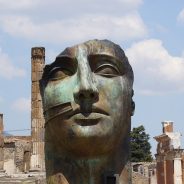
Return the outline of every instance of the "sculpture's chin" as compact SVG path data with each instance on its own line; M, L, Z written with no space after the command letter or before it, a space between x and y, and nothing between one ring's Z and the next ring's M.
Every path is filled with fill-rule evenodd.
M114 123L109 116L103 116L103 117L91 119L81 119L74 117L68 120L63 120L59 119L59 117L49 122L46 128L46 141L48 137L52 143L53 144L57 145L57 147L55 146L56 151L59 152L68 152L77 156L90 156L101 155L111 151L117 141L116 139L119 139L119 137L114 135L116 135Z

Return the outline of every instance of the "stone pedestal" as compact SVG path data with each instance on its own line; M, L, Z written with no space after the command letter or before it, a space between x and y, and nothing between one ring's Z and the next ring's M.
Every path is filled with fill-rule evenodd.
M45 65L45 48L41 47L33 47L31 53L32 63L32 90L31 95L32 93L31 100L31 126L32 146L31 162L30 166L31 166L30 170L33 171L43 171L45 170L44 153L44 120L42 106L42 102L39 87L39 81L42 77L43 69Z

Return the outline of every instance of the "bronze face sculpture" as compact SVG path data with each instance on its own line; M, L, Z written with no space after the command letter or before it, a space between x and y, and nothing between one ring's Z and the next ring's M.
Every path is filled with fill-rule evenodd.
M127 165L129 154L129 135L131 124L131 118L134 108L134 102L132 101L133 91L133 72L128 60L123 51L119 46L107 40L93 40L71 47L65 49L56 59L53 63L45 67L42 79L40 83L44 109L45 123L45 151L46 167L47 183L66 184L88 184L117 183L124 184L131 183L129 168Z

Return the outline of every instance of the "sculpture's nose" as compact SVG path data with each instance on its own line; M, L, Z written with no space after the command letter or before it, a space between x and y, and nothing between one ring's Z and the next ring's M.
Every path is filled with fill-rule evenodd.
M92 104L93 103L97 102L99 99L99 94L98 90L96 86L96 83L93 77L93 72L92 74L91 70L86 67L86 68L80 71L80 69L79 68L78 75L78 80L77 85L74 91L74 98L76 103L80 104L84 102L85 101L87 101Z
M80 73L79 72L78 83L76 90L75 88L74 94L74 98L76 102L76 103L80 104L82 102L87 101L91 103L94 103L98 101L99 97L98 88L97 90L96 84L92 76L92 75L91 71L84 71Z
M94 103L98 101L99 97L98 91L97 90L92 88L93 87L85 88L80 87L79 90L74 93L74 98L76 102L76 103L80 104L81 102L88 101L92 103Z

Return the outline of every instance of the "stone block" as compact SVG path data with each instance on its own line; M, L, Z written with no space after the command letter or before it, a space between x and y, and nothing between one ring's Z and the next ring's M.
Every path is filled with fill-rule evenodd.
M44 64L41 62L37 62L36 65L36 71L39 72L43 72L43 70Z
M33 102L32 100L32 109L35 108L40 108L41 110L42 106L42 102L38 100L34 100Z
M31 88L32 86L32 93L40 93L39 84L39 82L33 82Z
M32 62L32 72L42 72L45 65L44 66L44 62L40 61L34 62L36 61Z
M41 71L35 72L37 71L33 72L32 73L31 79L34 83L34 81L39 81L42 77L43 72Z
M40 93L32 93L31 96L31 100L33 101L37 101L35 100L40 101L42 100L41 97Z
M33 81L38 81L37 74L37 72L32 72L31 79Z
M45 122L44 118L37 119L33 118L35 119L32 119L32 127L39 128L44 128L44 124Z
M45 130L44 128L40 128L32 127L32 140L35 142L44 142L44 138Z
M43 113L42 109L38 108L33 108L31 112L31 114L32 118L39 119L43 117Z

